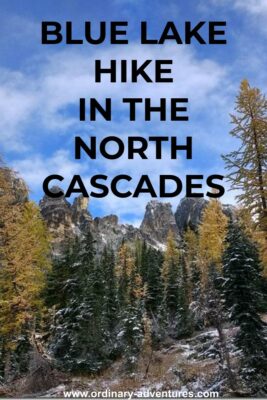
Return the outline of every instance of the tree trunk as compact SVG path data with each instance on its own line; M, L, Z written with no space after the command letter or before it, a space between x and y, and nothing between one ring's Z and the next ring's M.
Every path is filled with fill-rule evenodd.
M262 216L260 216L263 221L262 227L265 232L267 232L267 202L265 193L264 184L263 171L262 160L259 148L258 139L257 133L255 125L256 121L254 116L252 112L251 113L251 117L253 136L255 146L257 162L257 171L258 175L259 189L262 207Z

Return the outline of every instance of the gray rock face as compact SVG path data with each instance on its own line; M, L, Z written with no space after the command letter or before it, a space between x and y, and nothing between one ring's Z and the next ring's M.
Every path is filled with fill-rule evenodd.
M91 226L91 230L94 236L97 243L97 249L101 252L105 245L112 247L115 251L119 247L123 240L133 242L137 239L143 239L142 235L139 229L127 224L119 224L117 215L110 215L102 218L95 218Z
M224 213L231 221L235 221L237 218L237 211L235 206L228 204L223 204L222 207Z
M208 201L202 198L183 198L180 202L175 213L175 218L176 222L179 232L183 233L188 227L196 231L201 220L203 212L208 203ZM234 206L230 205L222 205L222 209L224 213L229 219L234 220L236 219L236 210Z
M93 219L91 215L88 210L89 200L89 198L84 198L81 194L79 197L75 198L75 199L72 206L71 205L72 220L73 224L77 227L82 231L86 230L88 226L88 225L92 223Z
M183 198L180 202L175 213L175 218L177 226L180 232L184 232L188 227L194 230L196 230L200 222L203 211L208 203L208 201L202 198Z
M52 237L53 251L55 256L61 254L67 241L74 238L82 234L88 229L90 229L96 242L96 248L100 253L106 244L117 250L123 240L134 242L136 239L145 240L148 245L160 250L165 250L167 237L170 230L174 233L178 246L181 242L181 236L188 226L196 231L200 222L203 211L208 203L207 200L195 198L185 198L181 200L174 216L170 203L164 203L156 201L150 201L146 207L144 218L139 229L127 224L120 224L117 215L111 215L93 218L88 210L89 200L80 196L74 200L72 206L63 196L56 199L45 196L40 202L40 207L43 217L47 224ZM228 217L234 218L235 214L235 208L230 205L226 205L222 208ZM57 186L51 189L55 192L60 190Z
M170 203L162 203L153 201L148 203L144 219L140 228L134 227L128 224L120 224L116 215L111 215L100 218L98 216L94 220L88 210L89 201L80 196L74 200L72 206L63 196L55 199L45 196L40 202L40 207L42 215L47 224L52 237L53 252L55 256L61 254L67 241L82 234L88 229L90 229L96 241L96 247L100 253L106 244L117 250L123 240L133 242L137 239L144 240L151 246L160 250L164 250L169 229L173 231L178 241L180 237L171 208ZM61 189L54 187L51 191L57 192Z
M73 238L75 234L75 229L77 231L73 223L73 211L71 206L69 202L63 196L59 198L52 198L45 195L39 204L42 215L47 224L52 239L53 251L55 255L60 254L64 245L68 240ZM55 193L61 189L55 186L50 190Z
M165 244L169 231L172 231L177 239L177 241L181 238L178 230L172 208L170 203L163 203L153 200L148 203L146 207L145 215L140 228L143 234L150 236L154 240L160 244Z

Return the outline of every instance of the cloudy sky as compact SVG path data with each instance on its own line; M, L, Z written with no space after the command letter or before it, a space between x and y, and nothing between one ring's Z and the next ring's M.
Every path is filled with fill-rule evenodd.
M235 99L241 79L247 78L253 86L260 87L265 93L267 85L266 77L267 0L100 0L96 1L86 0L0 0L0 153L8 164L14 167L26 179L31 191L31 197L38 202L42 195L42 181L49 174L58 173L65 177L65 189L73 174L81 174L90 192L89 182L91 176L99 173L108 175L110 179L121 172L134 177L130 188L134 189L140 175L148 174L157 188L159 174L177 174L183 181L186 174L202 174L206 176L215 173L224 174L224 167L220 155L237 147L229 133L231 127L229 113L233 112ZM183 145L186 136L193 136L193 160L186 160L183 152L177 160L170 160L169 147L165 146L163 160L155 160L153 144L148 149L149 160L128 160L126 156L112 162L100 156L95 161L84 158L79 161L74 159L74 138L77 134L85 138L96 135L98 140L106 136L115 135L125 140L129 135L151 136L156 135L177 136ZM136 84L127 84L94 83L94 59L100 59L107 63L112 59L134 59L141 61L148 59L173 59L173 84L148 84L141 81ZM110 45L108 41L98 46L86 44L82 46L68 45L47 46L41 45L41 24L42 20L72 21L75 35L82 38L85 21L91 21L97 35L99 21L128 21L128 45ZM140 24L142 20L147 22L150 35L158 39L167 21L173 21L182 33L184 21L189 20L193 23L200 21L225 20L228 44L224 46L180 45L170 43L163 45L140 45ZM156 116L151 122L145 122L140 108L136 122L129 122L127 110L120 100L124 97L150 97L156 105L160 98L189 97L189 122L160 122ZM145 205L150 199L148 194L135 199L118 199L110 195L103 199L91 199L90 210L95 217L116 212L122 221L138 224L144 212ZM114 108L112 121L78 122L78 102L80 97L103 99L112 96ZM222 200L226 202L234 202L234 194L227 191ZM170 199L175 210L180 198Z

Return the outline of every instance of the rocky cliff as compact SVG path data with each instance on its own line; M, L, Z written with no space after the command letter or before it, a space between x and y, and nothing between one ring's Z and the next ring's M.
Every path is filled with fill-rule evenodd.
M178 241L180 240L180 235L170 203L162 203L154 200L147 203L145 214L142 222L140 228L141 233L153 239L159 248L165 245L168 233L171 229Z
M196 231L201 220L203 212L208 203L208 200L201 198L182 198L176 210L175 214L175 218L178 229L181 234L185 231L188 227ZM235 218L235 206L227 204L223 204L222 207L224 213L228 218L233 219Z
M89 200L78 196L71 205L64 197L55 199L45 196L40 202L41 212L47 224L53 239L53 247L55 255L60 254L65 243L76 236L81 234L89 228L93 234L97 244L97 248L101 251L105 245L111 245L115 250L119 246L123 239L127 241L133 241L137 239L144 240L151 246L160 250L165 250L167 235L170 230L174 233L178 244L181 242L182 235L188 226L196 230L201 218L203 211L208 203L207 200L187 198L182 199L174 215L172 208L170 203L163 203L155 200L151 201L147 204L143 220L139 229L128 224L120 224L117 215L111 215L93 218L88 209L89 204ZM225 213L229 216L234 215L234 206L223 206ZM51 190L56 191L60 190L57 186Z

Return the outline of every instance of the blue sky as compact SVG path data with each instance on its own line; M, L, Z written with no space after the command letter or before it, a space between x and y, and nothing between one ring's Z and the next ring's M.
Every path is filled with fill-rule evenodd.
M65 177L66 186L73 174L81 174L87 184L92 174L103 173L112 177L123 172L133 177L133 189L141 174L148 174L156 186L159 174L172 174L183 178L187 174L202 174L206 176L215 173L224 174L224 167L220 155L235 148L236 144L228 133L231 128L229 113L233 111L235 99L241 79L246 78L254 85L266 92L266 78L267 0L261 0L108 0L91 1L87 0L0 0L0 153L8 164L14 167L26 179L31 191L31 197L37 201L42 197L42 181L50 173L59 173ZM103 137L113 135L126 139L128 135L150 136L155 135L177 136L183 143L187 135L193 136L193 160L186 160L182 152L178 160L169 160L167 146L165 147L163 160L154 160L154 147L149 148L150 159L129 161L126 156L112 162L101 157L93 161L84 159L80 161L74 159L74 135ZM128 45L111 45L107 42L98 46L83 45L79 46L41 46L41 20L72 21L76 36L82 35L85 20L93 22L97 28L98 21L128 21ZM94 84L94 62L97 58L107 62L111 59L137 59L141 61L148 59L172 59L174 84L147 84L142 82L135 84ZM174 21L179 29L185 20L198 21L226 20L228 45L224 46L178 45L171 43L161 46L142 46L139 41L140 35L139 27L142 20L148 22L149 32L157 38L168 21ZM126 109L121 104L122 97L150 97L156 103L160 97L189 97L189 122L159 122L156 117L150 122L144 122L140 115L136 122L128 122ZM94 216L117 213L122 221L138 224L144 212L145 205L151 198L146 194L137 199L119 199L110 195L103 199L91 199L90 210ZM78 119L78 101L80 97L113 98L115 109L112 122L97 121L81 123ZM234 202L234 193L226 192L222 202ZM181 198L169 199L175 209Z

